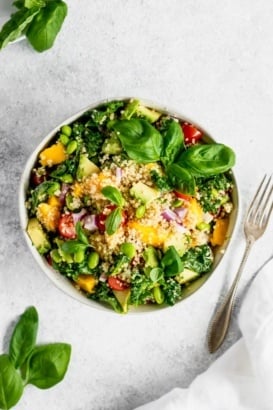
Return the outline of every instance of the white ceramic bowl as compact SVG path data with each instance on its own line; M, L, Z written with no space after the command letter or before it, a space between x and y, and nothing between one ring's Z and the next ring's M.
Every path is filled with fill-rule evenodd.
M113 100L128 100L133 97L124 97L120 98L114 98L101 101L91 105L85 108L56 126L49 134L45 136L37 147L28 159L24 170L21 179L19 191L19 211L21 227L31 253L41 269L56 286L68 295L80 302L88 305L94 308L115 313L112 308L87 298L84 294L80 293L72 284L69 280L53 269L48 263L43 256L41 256L33 245L26 231L28 217L25 205L26 197L26 193L28 188L31 171L35 164L40 151L46 146L59 130L62 125L71 123L77 119L87 111L96 107L106 102ZM217 250L211 271L203 275L198 279L188 285L184 292L183 299L178 304L182 303L184 299L192 294L200 288L215 271L224 257L227 248L234 233L238 216L239 202L238 187L233 171L232 176L234 184L232 198L234 206L230 217L230 221L227 234L227 238L223 245ZM206 137L204 139L208 142L215 142L208 132L195 121L168 108L160 106L150 101L137 98L145 105L165 113L167 113L177 118L195 125L201 130ZM145 306L140 306L136 308L130 307L129 313L154 312L169 306L151 305Z

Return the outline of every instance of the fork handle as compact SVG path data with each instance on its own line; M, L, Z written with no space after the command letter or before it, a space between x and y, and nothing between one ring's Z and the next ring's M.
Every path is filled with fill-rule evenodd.
M208 346L210 353L214 352L220 347L224 340L228 330L230 324L231 316L234 304L235 296L240 278L251 249L254 242L255 241L253 237L249 237L247 240L246 246L239 268L233 281L232 285L223 302L216 312L212 320L208 336Z

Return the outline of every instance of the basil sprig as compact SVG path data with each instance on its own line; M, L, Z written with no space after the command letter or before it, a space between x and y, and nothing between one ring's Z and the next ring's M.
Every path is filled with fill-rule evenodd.
M24 34L34 49L39 52L45 51L52 47L65 19L67 12L67 6L65 2L61 0L18 0L13 3L19 10L10 16L12 17L4 24L0 33L0 50L6 46L9 43L15 40Z
M28 384L32 384L41 389L46 389L51 387L62 381L67 371L70 360L71 352L71 345L64 343L55 343L36 346L36 341L38 326L38 313L35 307L29 307L21 316L14 329L9 346L9 354L0 354L0 409L9 409L16 405L22 396L24 387Z
M112 235L116 232L120 225L122 221L122 211L120 207L119 207L115 209L106 217L105 224L106 231L108 235Z
M78 221L75 226L76 233L77 235L77 239L68 240L63 243L62 243L61 247L62 251L68 254L73 254L78 252L79 251L85 251L90 245L88 238L83 229L80 222Z
M125 201L124 200L120 191L116 188L112 186L107 186L103 188L102 188L101 192L105 197L118 206L122 207L123 206Z

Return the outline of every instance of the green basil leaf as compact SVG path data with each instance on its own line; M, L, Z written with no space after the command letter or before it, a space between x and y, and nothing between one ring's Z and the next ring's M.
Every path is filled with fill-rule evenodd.
M168 127L164 136L163 143L163 150L161 158L161 161L165 167L173 163L178 155L184 147L183 143L184 139L184 136L181 125L177 122L173 120L169 120Z
M231 168L235 163L235 154L231 148L226 146L223 144L213 143L215 144L196 145L192 146L182 153L177 162L182 166L188 169L196 176L209 176L214 175L225 172Z
M43 0L24 0L24 7L28 8L29 9L33 8L34 7L44 7L46 4L47 3Z
M123 148L129 157L139 163L145 163L158 161L160 158L163 146L163 138L157 129L153 127L150 123L145 120L133 118L129 120L122 120L116 121L113 125L113 129L116 131L117 135L121 142Z
M14 6L19 9L24 7L24 0L18 0L16 1L15 1L11 4Z
M169 277L171 276L175 276L180 273L183 269L183 264L179 256L179 255L174 246L170 246L166 252L161 260L161 263L164 268L165 275Z
M10 42L15 40L20 37L26 28L27 28L34 18L39 12L40 8L36 7L29 9L23 7L12 15L10 19L4 24L0 33L0 50L4 48Z
M0 357L0 408L5 410L13 407L20 399L23 393L23 382L21 377L11 362L9 356L6 354L2 354Z
M75 227L78 240L84 244L88 246L89 245L89 241L88 238L85 233L82 227L80 222L77 222Z
M183 193L193 195L195 194L195 180L193 176L190 171L184 168L178 164L176 163L172 163L174 164L170 164L166 169L166 172L168 179L169 184L173 186L176 190L180 191Z
M85 251L88 245L77 240L67 240L60 247L62 251L68 254L73 254L78 252L79 251Z
M119 227L122 221L122 212L120 208L117 208L111 212L107 217L105 221L105 225L106 231L108 235L111 235L115 233Z
M150 270L149 274L151 281L155 283L159 281L163 278L163 272L162 268L156 267L155 267Z
M51 1L46 4L35 17L31 23L26 33L26 35L31 44L36 51L41 52L50 49L53 45L56 38L62 26L64 20L67 14L67 6L65 2L61 1Z
M124 197L123 199L121 192L116 188L111 186L107 186L103 188L102 188L101 192L105 197L118 206L122 207L124 204Z
M17 368L21 367L34 347L35 346L38 328L38 313L35 307L29 307L21 316L15 327L10 341L9 350L10 359L13 364Z
M26 381L28 384L32 384L41 389L46 389L51 387L62 381L66 373L69 364L71 353L71 347L69 344L61 343L54 343L35 347L28 359L26 374Z

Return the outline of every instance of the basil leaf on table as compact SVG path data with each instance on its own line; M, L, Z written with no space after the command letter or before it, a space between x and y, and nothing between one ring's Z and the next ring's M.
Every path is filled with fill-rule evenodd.
M124 197L123 199L121 192L116 188L111 186L107 186L103 188L102 188L101 192L105 197L118 206L121 206L121 208L124 204Z
M163 139L163 153L162 151L161 161L165 167L174 162L176 158L183 148L184 136L181 125L177 121L171 120L169 121L168 126Z
M33 307L29 307L21 316L15 327L10 341L9 350L10 359L13 364L17 368L21 367L34 347L36 342L38 327L38 315L37 310Z
M166 173L168 178L169 183L177 190L182 192L183 193L187 194L194 195L195 191L195 180L193 176L189 171L178 164L174 163L169 165L166 169Z
M29 26L27 30L26 35L31 44L36 51L41 52L45 51L52 47L57 36L62 26L64 20L67 14L67 4L60 0L59 1L51 1L46 4L35 17Z
M117 208L111 212L107 217L105 221L105 225L106 231L108 235L112 235L116 232L120 225L122 221L122 212L120 208Z
M27 363L26 378L27 383L35 386L41 389L46 389L51 387L63 380L69 364L71 352L71 345L64 343L54 343L35 347L30 356Z
M15 40L22 35L24 31L32 21L37 14L39 13L40 9L39 7L35 7L30 9L24 7L13 14L10 19L4 24L0 33L0 50L4 48L8 43Z
M20 399L23 393L23 382L21 377L13 365L8 355L3 353L0 357L0 408L5 410L9 409L15 405Z
M119 120L114 123L112 127L116 132L118 137L121 142L123 148L129 157L139 163L146 163L158 161L160 158L163 146L163 138L159 131L148 122L145 120L135 118L128 120Z
M214 144L196 145L189 148L181 154L179 158L176 162L182 166L188 169L196 176L209 176L225 172L231 168L235 163L235 154L231 148L219 143L212 143Z

